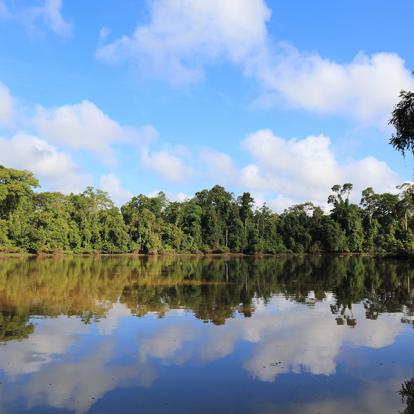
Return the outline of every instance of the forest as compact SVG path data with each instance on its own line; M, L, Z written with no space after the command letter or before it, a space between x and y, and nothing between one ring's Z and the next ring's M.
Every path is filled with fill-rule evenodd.
M406 183L398 187L399 193L377 193L370 187L363 191L359 205L350 202L352 184L335 185L327 199L331 211L327 212L320 207L307 203L292 206L280 214L272 211L266 204L257 207L250 193L246 192L237 197L219 185L197 192L193 198L180 202L168 200L162 191L153 197L138 195L119 208L112 202L107 193L88 187L83 193L65 195L58 192L39 192L39 182L30 172L0 166L0 252L57 253L131 253L154 254L181 253L235 253L258 254L297 253L348 253L409 254L414 251L414 184Z

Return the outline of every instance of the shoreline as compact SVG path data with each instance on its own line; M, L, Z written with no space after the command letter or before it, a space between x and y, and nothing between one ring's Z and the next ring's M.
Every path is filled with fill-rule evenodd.
M281 253L254 253L250 254L246 253L222 252L218 253L205 253L201 252L193 253L169 252L165 253L113 253L91 252L80 253L70 252L44 253L14 252L0 252L0 259L11 258L53 258L76 257L126 257L147 258L152 257L156 258L169 257L198 257L234 258L238 257L245 258L283 257L328 256L347 257L351 256L368 257L373 257L404 258L408 259L414 256L410 253L381 253L359 252L344 252L338 253L334 252L300 253L289 252Z

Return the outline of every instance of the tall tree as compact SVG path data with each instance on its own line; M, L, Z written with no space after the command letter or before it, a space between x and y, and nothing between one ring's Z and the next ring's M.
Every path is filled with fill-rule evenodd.
M28 249L29 240L29 217L33 208L33 189L39 187L39 183L32 173L24 170L17 170L0 166L0 239L5 244L10 244L18 248Z
M332 187L333 194L329 196L328 203L332 204L333 208L331 212L331 217L340 224L346 235L349 249L352 252L358 252L362 251L364 239L361 211L358 206L349 202L350 193L353 189L353 185L349 183L345 183L342 187L338 185Z

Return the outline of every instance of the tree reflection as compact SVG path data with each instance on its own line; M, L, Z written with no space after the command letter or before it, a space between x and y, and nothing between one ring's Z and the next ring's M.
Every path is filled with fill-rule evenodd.
M34 325L29 322L29 316L25 315L11 314L7 312L0 312L0 342L3 342L13 340L20 340L25 339L34 332Z
M113 303L120 302L126 305L133 316L141 317L153 312L162 318L170 309L182 309L190 311L199 319L216 324L224 324L227 319L240 315L247 318L254 315L258 298L266 304L274 294L282 294L286 299L312 307L316 302L324 300L331 291L335 300L330 307L337 324L352 327L358 324L352 309L353 304L363 302L367 319L377 319L383 312L403 312L402 322L411 324L413 319L412 264L408 261L356 256L270 256L261 258L177 256L157 257L68 257L39 259L25 258L0 259L0 341L25 338L35 329L30 322L30 315L53 317L61 315L76 316L86 323L104 318Z
M414 378L408 380L403 383L400 391L399 392L402 398L402 402L406 405L405 409L402 411L400 411L400 414L414 414Z

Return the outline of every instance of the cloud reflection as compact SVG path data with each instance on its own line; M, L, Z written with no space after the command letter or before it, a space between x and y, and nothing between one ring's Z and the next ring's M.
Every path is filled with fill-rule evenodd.
M334 297L327 295L326 299L308 306L293 303L281 295L276 295L266 304L259 300L255 301L255 312L252 317L228 319L225 325L203 324L189 312L170 310L161 321L150 314L142 318L132 317L126 305L115 303L103 319L96 324L86 325L78 318L61 317L39 321L34 333L27 340L5 344L1 349L0 369L8 376L8 382L17 381L19 377L26 375L29 380L12 385L13 393L4 397L10 401L23 398L27 407L46 406L71 410L79 414L85 413L109 391L128 386L151 386L157 378L156 364L181 366L191 360L203 365L231 355L240 343L248 344L249 352L242 357L241 366L251 377L264 382L274 382L280 374L306 372L316 375L330 375L335 373L341 353L348 347L361 347L380 348L392 344L405 327L399 322L400 314L383 314L376 320L366 319L364 305L354 305L352 311L358 322L357 326L336 325L335 315L330 312L330 305L334 303ZM345 412L340 404L335 401L326 403L319 412ZM300 407L300 412L314 412L312 406ZM263 412L273 408L266 405ZM123 323L126 318L128 331ZM341 410L335 410L338 403ZM352 412L352 403L348 409Z
M229 319L224 326L217 327L212 325L195 327L191 324L177 320L174 326L156 331L151 338L146 338L141 348L147 356L174 361L175 356L183 348L183 343L195 338L203 337L203 347L192 346L193 357L206 362L225 357L231 354L239 342L244 341L252 344L251 356L244 362L244 367L253 377L263 381L274 381L279 374L291 372L295 373L308 372L317 375L330 375L336 372L336 360L344 345L359 347L381 348L393 343L396 337L404 328L399 322L399 314L383 315L376 321L365 319L365 311L362 305L354 305L353 312L359 323L354 327L336 325L335 317L331 314L329 304L334 303L332 299L317 303L311 308L300 305L285 306L287 301L283 296L275 296L266 307L257 306L258 310L252 318L236 319Z

